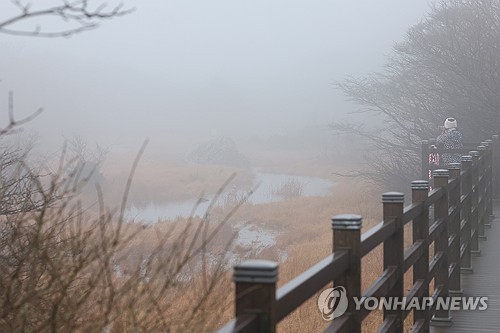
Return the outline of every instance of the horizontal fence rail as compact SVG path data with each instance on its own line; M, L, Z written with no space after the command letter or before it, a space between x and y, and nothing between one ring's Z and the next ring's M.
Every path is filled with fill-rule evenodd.
M489 227L493 212L492 197L498 192L496 174L498 170L498 135L475 146L454 150L430 150L428 140L422 143L422 179L411 182L411 204L404 206L404 194L397 192L387 192L382 195L383 221L361 235L362 217L354 214L338 215L332 218L333 240L333 253L277 290L278 264L272 261L258 260L248 260L234 267L235 297L235 318L221 329L217 333L255 332L264 333L275 333L277 324L302 304L328 285L342 287L348 299L367 297L396 297L407 302L414 298L434 300L433 305L438 298L462 294L461 273L473 272L471 256L481 252L479 240L486 239L485 227ZM422 309L383 309L383 322L377 332L403 332L403 322L409 315L413 315L411 332L429 332L429 325L451 325L452 319L449 311L430 305ZM367 306L356 312L354 301L349 301L343 314L333 320L325 332L361 332L362 321L371 313ZM361 259L379 246L383 246L383 273L365 290L361 289ZM461 153L461 163L452 163L445 168L435 168L429 165L429 153L444 153ZM404 227L411 222L411 244L407 248L404 244ZM404 290L404 274L412 269L412 285L409 290ZM429 169L432 173L432 189L428 180ZM318 311L318 319L322 318Z

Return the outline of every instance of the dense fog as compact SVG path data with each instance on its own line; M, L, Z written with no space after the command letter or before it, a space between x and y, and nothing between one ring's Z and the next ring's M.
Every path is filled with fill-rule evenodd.
M106 146L121 144L138 146L145 137L151 138L151 146L158 146L190 138L196 141L217 133L236 138L280 134L310 126L325 125L356 109L334 88L333 83L349 75L362 75L380 68L395 41L402 39L407 28L421 19L428 10L427 1L404 2L395 0L373 1L239 1L129 1L124 5L136 9L131 15L103 22L99 29L65 38L40 38L0 35L0 105L7 110L7 91L15 91L15 115L20 118L43 106L44 113L25 127L32 133L36 133L40 144L55 145L74 135L80 135ZM0 17L9 17L17 9L8 1L0 4ZM24 26L58 27L54 22L35 21ZM6 120L6 110L1 119Z

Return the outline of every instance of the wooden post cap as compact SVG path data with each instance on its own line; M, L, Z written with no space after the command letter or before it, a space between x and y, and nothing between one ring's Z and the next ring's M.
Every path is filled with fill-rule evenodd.
M472 160L472 156L470 155L465 155L461 156L461 161L464 162L471 162Z
M429 181L425 180L415 180L411 182L411 189L413 190L422 189L428 190L429 188Z
M477 146L477 148L478 151L483 151L487 149L488 148L484 145L481 145Z
M461 164L459 163L453 162L455 163L449 163L448 165L448 169L454 170L461 169Z
M469 155L473 157L477 157L479 156L479 152L477 151L469 151Z
M399 192L387 192L382 194L382 203L403 203L404 201L404 194Z
M271 284L277 282L278 274L278 263L273 261L263 260L247 260L236 266L234 268L233 278L234 282Z
M360 215L352 214L341 214L333 217L331 220L332 229L335 230L357 230L361 229L362 225L362 218Z
M436 177L449 177L449 171L446 169L437 169L433 171L433 176Z

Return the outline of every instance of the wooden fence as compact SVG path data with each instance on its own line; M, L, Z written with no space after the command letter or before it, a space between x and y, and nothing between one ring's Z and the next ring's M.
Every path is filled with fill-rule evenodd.
M424 142L422 146L422 179L411 182L412 196L410 205L404 206L404 195L396 191L382 194L383 212L383 221L361 235L362 217L358 215L339 215L332 218L333 240L333 253L277 290L278 264L272 261L260 260L248 260L234 267L235 297L235 318L217 332L220 333L251 332L267 333L276 331L276 324L321 290L333 282L334 286L344 286L348 300L363 297L396 297L410 302L414 298L422 299L432 297L433 305L420 309L384 309L384 320L377 332L403 332L404 319L413 312L412 332L429 332L429 325L451 325L452 319L448 310L436 309L436 299L461 294L461 272L472 272L471 255L480 253L480 239L486 239L485 227L489 226L493 211L492 201L493 185L493 163L498 140L498 135L469 150L438 150L437 153L466 153L461 158L461 163L453 163L446 169L433 170L433 189L429 192L428 169L429 142ZM361 259L381 244L383 248L383 272L374 283L365 290L361 291ZM363 319L371 312L365 309L356 311L354 302L349 301L345 313L332 321L326 332L360 332ZM411 222L412 244L404 248L404 227ZM412 268L413 285L406 293L404 289L404 274ZM318 321L322 319L318 310Z

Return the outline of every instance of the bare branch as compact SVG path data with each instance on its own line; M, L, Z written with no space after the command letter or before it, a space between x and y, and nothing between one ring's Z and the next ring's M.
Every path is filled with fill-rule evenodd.
M8 125L3 128L0 128L0 136L10 133L13 129L22 125L29 122L38 116L43 110L44 109L40 108L28 116L19 120L15 120L14 115L14 101L13 92L9 92L8 109L9 118L9 122Z
M0 33L21 36L50 37L68 37L72 35L93 29L99 26L100 22L104 20L123 16L129 14L135 10L133 8L125 9L123 4L121 3L113 7L108 7L106 3L101 3L94 9L89 8L88 1L84 0L67 1L62 1L61 5L34 10L30 3L24 4L18 0L12 0L13 5L19 9L19 14L0 22ZM69 27L57 30L49 31L42 28L35 20L44 17L54 17L64 21ZM35 26L31 29L17 27L19 22L34 22Z

